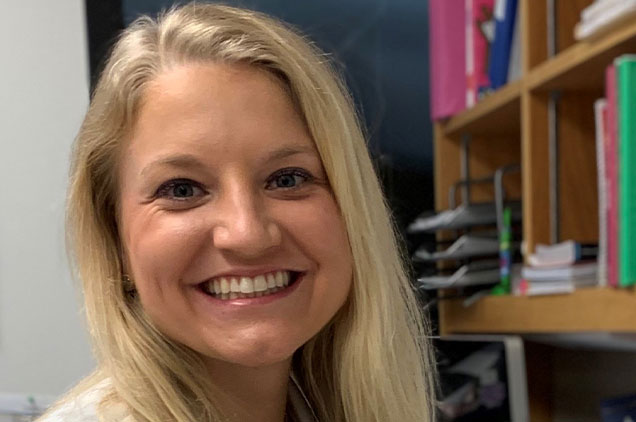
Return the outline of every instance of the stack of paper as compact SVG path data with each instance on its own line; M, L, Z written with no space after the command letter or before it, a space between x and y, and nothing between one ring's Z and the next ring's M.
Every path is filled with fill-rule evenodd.
M594 245L582 245L571 240L554 245L546 245L538 244L535 248L535 253L528 257L528 263L530 267L541 268L567 267L575 263L583 260L596 258L598 247Z
M620 24L636 17L636 0L596 0L581 12L581 19L575 28L575 39L582 40L603 34L608 30Z
M577 288L597 285L598 281L597 271L598 267L597 262L588 262L586 263L579 263L568 266L538 268L526 266L522 268L521 280L515 285L514 290L515 294L520 295L539 295L571 293Z

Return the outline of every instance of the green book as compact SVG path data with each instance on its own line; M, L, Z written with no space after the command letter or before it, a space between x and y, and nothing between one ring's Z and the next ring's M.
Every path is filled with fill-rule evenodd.
M619 286L630 286L636 284L636 55L624 55L615 60L617 81L618 113L618 152L619 210Z

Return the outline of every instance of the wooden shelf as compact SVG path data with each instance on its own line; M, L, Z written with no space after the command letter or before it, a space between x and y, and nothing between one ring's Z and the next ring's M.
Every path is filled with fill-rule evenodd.
M636 292L633 290L605 288L588 288L576 290L573 294L535 297L491 296L482 299L472 306L464 307L461 300L440 301L441 330L442 334L470 333L560 333L595 332L601 331L610 332L636 332Z
M520 110L521 82L517 81L509 84L485 98L473 107L449 119L444 126L444 131L446 136L453 137L466 133L470 133L476 135L491 135L514 134L518 137L520 130ZM491 124L494 121L498 121L496 125Z
M436 210L448 209L448 189L465 174L461 173L467 162L470 178L477 178L490 173L502 165L517 162L522 164L521 178L505 188L510 197L523 197L523 240L527 253L532 253L537 243L550 243L554 221L550 221L550 134L557 134L559 153L559 238L594 244L598 239L598 214L594 101L603 96L606 66L622 54L636 54L636 19L626 19L603 35L583 42L575 42L573 33L581 12L595 0L556 0L554 10L549 10L547 0L519 0L522 79L506 86L479 102L476 106L446 120L436 122L434 133ZM636 334L636 289L586 288L571 294L535 297L488 296L465 308L459 299L440 300L439 305L440 334L521 334L527 339L568 341L585 338L597 344L603 334L613 337L622 337L622 333ZM555 391L563 379L573 379L567 390L569 396L596 403L596 396L580 394L576 387L589 383L591 391L597 389L594 380L588 381L584 366L581 376L568 372L571 368L554 358L556 349L529 340L526 344L530 414L528 419L534 422L550 422L565 414ZM548 59L548 20L555 22L557 30L553 41L559 53ZM476 185L471 188L471 200L478 202L492 199L493 193ZM572 420L598 420L595 407L586 413L566 414ZM550 94L553 90L560 92L556 113L551 115ZM471 136L467 157L459 141L465 135Z
M636 53L636 21L631 20L605 35L593 40L580 42L573 45L560 53L556 57L545 62L532 69L526 77L526 82L528 90L537 90L541 91L556 90L596 91L603 92L605 69L617 56L628 53Z

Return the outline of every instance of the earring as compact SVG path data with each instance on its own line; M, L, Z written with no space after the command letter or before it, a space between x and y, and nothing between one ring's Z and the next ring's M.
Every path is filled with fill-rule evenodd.
M136 297L137 291L133 281L131 279L128 275L123 275L122 278L122 284L123 290L126 296L132 298Z

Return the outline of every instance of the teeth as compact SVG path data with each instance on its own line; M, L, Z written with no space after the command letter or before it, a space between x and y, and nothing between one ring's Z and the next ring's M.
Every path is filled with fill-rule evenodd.
M232 277L230 278L222 277L209 281L205 287L207 292L214 295L218 298L225 300L230 299L260 297L268 295L284 289L289 284L291 276L290 272L286 271L279 271L253 277Z
M220 280L221 293L225 295L230 293L231 289L230 288L230 284L227 279L227 278L222 277Z
M260 275L254 278L254 290L257 292L262 292L267 290L267 282L265 276Z
M275 276L276 284L277 287L283 287L283 281L284 275L283 277L283 272L276 272Z
M252 279L248 277L242 277L240 280L240 292L243 293L253 293L254 291L254 283Z
M275 288L276 286L276 280L274 274L271 273L267 275L267 288L270 289Z
M230 283L230 292L238 293L241 291L240 286L240 285L237 278L231 278Z

